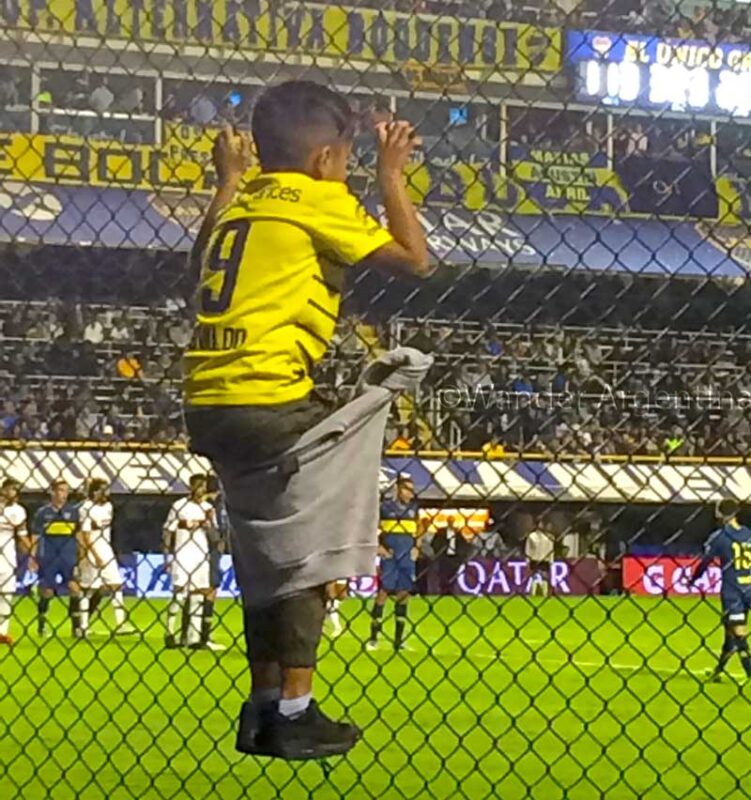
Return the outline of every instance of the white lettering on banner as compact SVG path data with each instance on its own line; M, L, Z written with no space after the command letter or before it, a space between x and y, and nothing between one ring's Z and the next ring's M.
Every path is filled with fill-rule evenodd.
M571 590L568 581L570 570L569 564L565 562L554 562L551 566L551 587L560 593L570 594Z
M377 592L378 586L378 582L376 576L362 576L350 578L348 582L348 591L351 596L361 597L366 598L374 596Z
M499 594L529 593L532 585L535 581L535 576L527 575L527 565L526 561L495 562L491 568L482 562L472 560L461 566L456 575L456 583L463 593L476 596ZM551 586L558 594L572 594L569 581L571 573L571 565L564 561L554 561L551 565L550 578Z
M722 569L718 566L710 566L703 576L693 585L696 592L707 594L719 594L722 586Z
M512 570L514 583L517 585L521 585L523 581L523 574L527 567L527 563L524 561L508 561L508 567Z
M465 235L471 227L471 223L467 220L448 210L446 213L441 215L441 221L448 232L453 234L455 233L461 236Z
M688 584L692 575L692 571L690 568L682 567L678 567L673 572L671 580L672 580L672 587L675 592L679 594L689 594L691 590Z
M419 219L426 233L430 248L438 255L443 255L457 249L468 255L479 256L499 253L509 257L517 255L536 256L536 251L527 241L525 235L508 225L506 220L500 215L489 211L481 212L475 217L466 218L454 212L448 211L440 215L440 221L420 212ZM379 213L383 218L383 209L379 205Z
M672 575L672 587L677 594L716 594L720 592L722 581L722 569L717 566L710 566L707 570L693 585L689 586L688 583L694 570L690 567L679 567L675 569Z
M460 567L456 575L456 581L462 591L468 594L479 596L486 581L486 573L482 565L478 562L474 561L470 561ZM467 575L471 567L474 572L474 583L470 584L467 580Z
M652 595L672 595L685 596L716 595L721 591L722 579L722 568L715 564L711 564L702 576L693 585L689 586L689 579L700 562L699 558L683 556L665 556L651 557L644 560L637 556L626 556L623 560L623 571L624 587L629 593Z
M664 594L665 587L664 580L664 573L662 565L657 564L649 567L644 571L643 584L645 589L648 593L657 595Z
M504 571L502 562L499 561L495 563L492 574L486 588L486 593L493 593L494 588L498 586L503 589L503 593L507 594L511 593L511 589Z

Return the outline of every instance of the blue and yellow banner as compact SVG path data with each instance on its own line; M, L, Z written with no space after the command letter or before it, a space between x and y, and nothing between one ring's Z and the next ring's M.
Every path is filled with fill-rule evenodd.
M508 147L504 172L499 151L484 159L447 162L428 158L410 165L407 184L413 201L422 207L479 211L494 209L521 215L559 214L596 215L642 218L701 218L718 220L724 225L736 225L751 218L751 181L735 174L712 178L701 162L643 157L617 160L611 166L605 153L515 146ZM216 183L210 154L214 134L183 125L166 126L164 145L142 145L48 134L0 133L0 182L145 190L166 197L171 191L185 197L207 197ZM352 180L356 192L367 197L376 194L373 170L355 167ZM255 166L247 174L253 178Z
M342 61L376 61L387 66L413 62L429 65L451 65L466 70L559 71L562 61L562 34L560 30L507 22L429 15L274 0L26 0L0 4L0 20L5 26L35 31L176 44L195 44L338 59Z
M748 180L731 174L713 179L700 162L643 157L618 160L611 167L605 153L515 146L508 147L504 173L498 152L483 160L445 162L428 158L409 167L408 184L413 201L424 207L472 210L497 209L521 215L562 214L644 217L718 219L727 226L751 219L751 194ZM211 160L212 133L181 125L166 126L163 145L142 145L48 134L0 133L0 181L143 190L163 195L171 190L185 196L207 196L216 184ZM372 169L355 168L352 182L358 194L369 196L376 192ZM249 179L258 167L251 167Z
M532 204L547 212L593 213L605 211L622 211L628 208L627 193L608 164L606 153L514 146L510 146L508 152L509 175L517 185L524 187L527 205Z
M617 158L611 163L606 153L581 151L558 148L542 148L511 146L508 151L509 173L515 185L523 189L522 213L536 213L530 204L547 213L642 215L668 217L717 218L719 211L718 188L711 174L709 158L672 158L660 156L635 155Z

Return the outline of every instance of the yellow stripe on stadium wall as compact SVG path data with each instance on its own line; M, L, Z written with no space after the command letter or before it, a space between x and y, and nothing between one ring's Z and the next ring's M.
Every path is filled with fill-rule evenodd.
M151 190L172 189L208 194L215 186L215 174L210 160L214 132L198 132L188 125L166 126L163 146L126 144L117 141L85 140L77 136L15 133L0 134L0 179L37 183ZM460 204L479 209L504 195L501 176L492 172L489 164L458 164L436 171L429 165L416 163L409 167L409 186L413 201L421 203L429 196L434 205L448 204L456 205L458 191ZM250 180L257 172L257 167L252 167L246 175Z
M37 31L89 35L135 41L153 41L162 43L210 45L260 51L367 61L396 65L412 61L432 65L462 65L465 69L552 72L560 70L562 58L562 37L560 29L537 27L525 24L422 14L416 15L368 9L265 0L145 0L137 3L125 0L21 0L19 14L15 4L2 4L0 17L7 26Z

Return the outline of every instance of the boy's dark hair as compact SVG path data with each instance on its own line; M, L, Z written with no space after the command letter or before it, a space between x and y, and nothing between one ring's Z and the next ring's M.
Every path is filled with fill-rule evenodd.
M255 105L252 122L252 133L262 169L269 171L289 169L298 170L303 168L312 149L328 144L349 141L355 136L356 118L347 100L342 96L324 86L311 81L293 80L271 87L264 92Z
M12 487L20 489L21 483L16 479L8 477L4 480L1 487L4 490Z

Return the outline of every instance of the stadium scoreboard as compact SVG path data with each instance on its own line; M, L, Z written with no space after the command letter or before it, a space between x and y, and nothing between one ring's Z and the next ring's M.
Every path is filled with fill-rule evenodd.
M751 47L739 44L710 44L706 42L659 38L652 36L608 33L596 31L569 31L567 35L566 57L568 65L575 70L575 96L581 101L620 107L655 109L751 118Z

